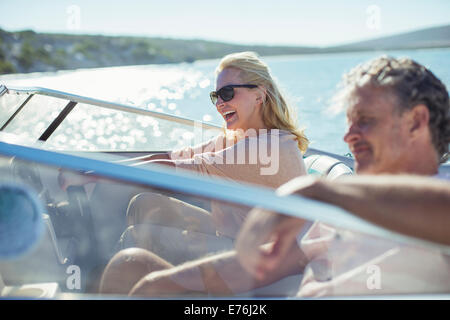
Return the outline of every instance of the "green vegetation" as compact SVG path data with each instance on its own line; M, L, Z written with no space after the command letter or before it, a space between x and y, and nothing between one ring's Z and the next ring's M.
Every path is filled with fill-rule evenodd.
M15 73L16 71L15 67L9 62L2 59L0 59L0 74Z
M33 48L29 42L27 41L26 41L22 43L22 45L20 54L17 59L20 66L24 68L25 72L29 70L33 64L34 59L38 57L36 56L35 58L35 53Z
M31 30L25 30L16 33L21 39L25 41L29 41L33 40L36 37L37 33Z
M137 61L146 61L153 60L156 58L157 52L156 48L151 45L150 43L142 41L139 41L132 50L132 57Z
M6 61L6 56L4 52L3 45L3 41L1 37L0 38L0 74L12 73L16 72L16 69L15 68L10 62ZM0 29L0 34L4 31Z
M56 49L50 63L52 65L58 69L64 69L66 65L66 61L68 58L68 56L64 49L58 48L60 49Z
M100 46L98 42L97 43L94 39L88 38L82 38L79 42L75 43L73 51L75 53L79 53L81 54L88 59L92 59L96 58L94 53L100 50Z
M16 72L16 70L14 66L9 62L5 60L5 54L3 50L2 41L0 38L0 74L12 73Z

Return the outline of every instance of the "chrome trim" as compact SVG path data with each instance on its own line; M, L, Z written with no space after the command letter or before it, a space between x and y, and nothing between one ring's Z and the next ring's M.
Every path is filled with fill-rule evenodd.
M34 95L32 94L28 96L24 101L16 110L10 117L2 126L0 129L0 131L3 131L14 119L25 106L31 99Z
M68 258L64 256L60 250L60 249L57 244L58 242L54 229L52 222L48 214L43 214L42 217L50 236L52 244L56 254L58 262L62 265L66 264L68 262Z
M326 155L334 158L342 162L349 167L353 169L354 167L354 159L350 157L341 155L338 155L333 153L327 152L317 149L308 147L308 148L304 155L306 157L312 155L318 154L319 155Z
M222 128L217 125L200 121L195 121L188 118L177 116L154 111L146 110L139 108L122 104L115 103L97 99L77 95L40 87L9 87L6 89L12 93L33 94L38 94L73 101L75 102L89 104L108 109L127 112L140 115L149 116L182 124L192 126L200 124L205 129L219 130Z
M144 185L152 186L184 193L237 203L251 207L262 207L268 210L279 212L312 221L318 220L336 227L353 230L397 241L420 245L441 250L450 253L450 246L443 245L404 235L385 229L359 218L336 206L294 195L282 197L276 195L272 189L240 183L229 182L218 178L206 178L188 172L184 173L156 166L148 169L126 166L114 163L80 157L73 155L9 143L0 141L0 153L9 156L15 156L22 159L74 170L93 171L103 176Z
M1 85L0 86L0 97L4 95L8 90L6 87L7 86Z
M308 156L317 154L320 155L326 155L334 158L342 162L346 165L354 170L354 158L346 156L323 151L318 149L312 148L308 148L304 156ZM450 162L440 164L439 168L439 172L441 173L450 174Z

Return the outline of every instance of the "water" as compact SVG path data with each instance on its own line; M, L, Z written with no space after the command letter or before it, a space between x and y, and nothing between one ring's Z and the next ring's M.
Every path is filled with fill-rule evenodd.
M209 100L209 92L214 89L214 70L219 60L210 60L186 64L134 66L40 73L0 76L0 83L13 86L39 86L100 99L127 104L222 125L223 120ZM357 53L268 57L262 59L267 62L281 87L297 110L300 126L305 127L307 136L312 142L310 146L339 154L345 154L349 152L347 145L341 140L346 128L345 114L335 114L329 113L330 100L343 73L360 63L383 54L383 52ZM450 49L429 49L423 50L389 52L388 54L397 57L408 56L429 68L450 88ZM122 139L133 128L122 128Z

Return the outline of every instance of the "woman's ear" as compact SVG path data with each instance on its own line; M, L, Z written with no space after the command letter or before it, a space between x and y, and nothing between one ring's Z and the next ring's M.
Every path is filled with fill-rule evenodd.
M267 93L267 89L262 86L258 86L258 92L257 101L261 104L262 104L266 101Z

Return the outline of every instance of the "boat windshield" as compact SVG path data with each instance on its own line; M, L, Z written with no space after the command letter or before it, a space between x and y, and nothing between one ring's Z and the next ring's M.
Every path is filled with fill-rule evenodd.
M94 153L89 156L81 156L48 150L40 144L28 145L20 138L2 134L0 141L0 218L0 291L3 296L20 296L62 299L125 297L130 289L123 283L140 281L129 276L138 273L164 275L163 269L201 258L209 259L218 254L229 258L234 246L233 235L222 229L222 233L213 232L204 218L212 213L221 218L220 213L229 213L228 225L239 224L250 210L269 210L300 217L307 221L297 241L309 258L296 273L288 274L273 283L254 289L256 281L243 271L235 272L232 265L207 275L217 278L219 289L210 287L206 290L202 281L206 275L194 268L188 277L175 277L169 280L182 290L171 293L157 290L145 296L158 298L211 297L267 297L300 298L318 295L331 278L338 280L325 292L325 296L349 297L416 294L423 295L447 292L449 277L449 248L392 233L358 219L341 209L297 196L278 197L272 190L210 178L203 178L179 171L175 172L155 165L144 168L129 167L118 163L101 161ZM133 254L145 252L146 258L158 256L166 261L139 272L131 267L115 274L105 273L108 263L120 252L133 262ZM77 182L63 189L65 179ZM321 246L315 245L324 240Z
M221 128L214 125L134 107L78 96L43 88L7 88L1 85L0 106L0 131L13 134L30 139L44 141L47 146L59 150L88 151L162 151L178 149L187 145L194 145L199 144L213 137Z

